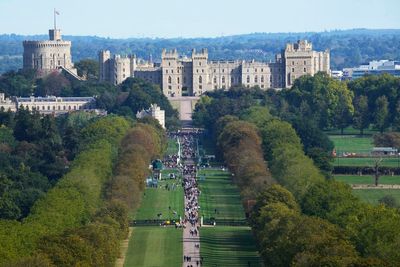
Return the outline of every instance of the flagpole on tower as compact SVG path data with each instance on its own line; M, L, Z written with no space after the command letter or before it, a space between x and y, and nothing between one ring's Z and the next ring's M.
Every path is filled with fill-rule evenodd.
M54 30L56 30L56 10L54 7Z

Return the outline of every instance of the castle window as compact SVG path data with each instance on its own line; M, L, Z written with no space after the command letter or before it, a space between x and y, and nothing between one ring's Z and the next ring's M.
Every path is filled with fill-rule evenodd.
M171 63L169 61L168 66L171 66Z
M180 73L179 67L177 70L177 73Z
M296 62L292 61L292 65L295 65L295 63Z
M63 110L66 110L66 106L63 106Z
M254 82L257 83L258 81L258 76L256 75L254 79Z
M171 90L172 88L171 84L170 86L169 84L168 89Z
M293 67L292 70L293 73L295 71Z
M202 81L202 76L199 76L199 82L201 85Z
M225 77L223 75L222 79L222 83L225 83Z
M263 68L261 68L261 72L263 72Z
M53 106L53 110L57 109L55 108L57 107Z
M196 72L198 73L199 71L197 68Z
M261 88L264 88L264 85L261 85Z
M123 68L123 72L125 72L125 68Z
M61 65L61 61L59 59L58 61L58 65Z
M47 110L50 110L50 106L49 107L48 105Z
M45 106L42 106L42 110L45 110Z
M217 79L218 78L214 77L214 83L217 83Z
M199 89L202 89L202 85L199 85Z
M249 72L249 69L247 69L247 72Z
M168 74L168 69L166 69L166 73Z
M201 62L199 62L199 66L201 66Z
M307 71L307 69L305 67L304 70L305 74Z
M257 68L255 68L255 72L257 72Z
M248 74L247 79L247 83L250 83L250 76Z
M123 74L123 78L127 77L125 76L127 75Z
M71 106L68 106L68 110L71 110Z
M216 73L216 69L214 69L214 73Z
M216 86L215 84L214 89L218 89L217 84Z
M304 61L304 65L306 65L306 61Z
M58 110L61 110L61 106L58 106Z
M204 69L202 69L202 73L204 73Z
M223 68L222 70L223 74L225 70Z
M172 83L172 79L170 75L168 78L168 83L171 84Z
M261 76L261 83L264 83L264 76Z
M180 78L178 76L177 81L178 85L180 82Z
M171 73L174 73L173 69L172 68Z

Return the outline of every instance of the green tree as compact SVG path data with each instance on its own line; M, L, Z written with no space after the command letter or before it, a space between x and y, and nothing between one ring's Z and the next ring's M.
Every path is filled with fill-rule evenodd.
M99 75L99 64L97 60L89 59L83 59L79 61L74 63L74 65L77 69L78 76L85 77L88 79L98 79Z
M359 96L355 97L354 104L355 112L354 110L353 123L354 128L358 129L360 130L360 134L363 135L364 131L364 129L368 128L368 127L370 123L370 117L368 103L368 97L364 95Z
M377 99L375 103L376 107L374 115L374 124L376 128L380 130L381 134L388 126L388 117L389 113L388 106L389 104L386 96L382 96Z

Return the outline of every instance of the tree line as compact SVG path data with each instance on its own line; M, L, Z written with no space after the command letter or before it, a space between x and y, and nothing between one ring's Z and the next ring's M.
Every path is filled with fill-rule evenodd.
M328 178L305 153L302 141L290 123L270 114L269 98L255 98L257 91L242 93L238 88L235 92L220 92L201 101L196 108L196 123L204 125L209 132L219 136L213 139L220 141L220 152L228 165L233 170L240 189L246 191L246 184L252 182L252 172L242 178L236 178L236 172L254 160L258 162L261 147L266 161L260 171L270 181L260 188L253 190L252 194L255 204L250 215L250 222L256 238L259 250L267 266L396 266L400 257L397 248L400 242L399 221L400 215L399 210L382 205L376 206L364 203L352 194L351 188L345 184ZM237 107L225 110L223 105L226 95L235 95L229 100L242 107L248 107L236 112ZM220 112L216 114L214 103L220 105ZM238 157L236 161L230 161L233 155ZM249 97L253 93L253 98Z
M113 266L119 254L119 246L120 240L126 237L128 224L128 208L136 206L140 198L140 190L135 190L136 186L143 184L148 167L149 162L145 162L162 152L165 147L164 132L153 120L150 124L138 123L134 125L130 120L115 116L108 116L103 118L96 119L82 128L80 138L82 145L67 172L42 198L35 202L28 216L21 221L9 220L0 220L0 248L0 266ZM136 193L133 200L127 194L131 188ZM135 151L147 152L139 157ZM120 186L119 182L126 186Z

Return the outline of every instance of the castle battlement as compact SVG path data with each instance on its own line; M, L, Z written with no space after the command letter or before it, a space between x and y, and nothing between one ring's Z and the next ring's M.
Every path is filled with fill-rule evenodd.
M99 54L100 67L100 81L109 81L115 84L122 83L127 77L138 77L159 85L165 95L169 97L192 96L198 96L208 91L219 89L228 89L234 86L252 87L257 86L263 89L273 88L278 89L291 87L295 79L305 75L313 75L321 70L330 74L329 59L329 51L319 52L312 50L312 44L304 40L295 43L287 44L285 49L276 56L276 62L268 62L264 60L218 60L208 61L208 49L201 49L200 51L192 50L191 57L180 56L176 49L169 50L163 49L161 55L161 63L159 67L152 64L139 64L140 60L130 60L130 72L126 72L128 61L123 65L115 67L114 63L106 59L110 57L110 52Z

